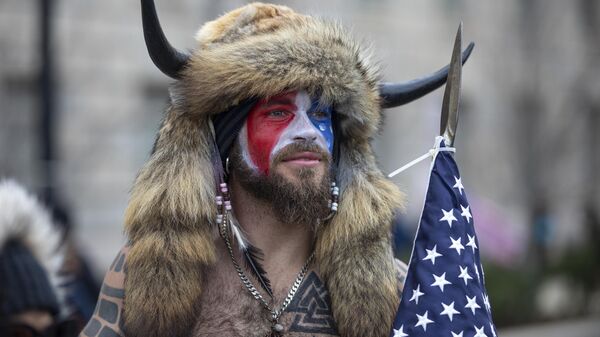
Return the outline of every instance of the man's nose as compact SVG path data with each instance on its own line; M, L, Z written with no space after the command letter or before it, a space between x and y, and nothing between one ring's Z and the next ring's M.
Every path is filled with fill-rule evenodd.
M299 124L297 130L297 131L294 135L293 139L296 141L311 141L313 142L317 140L318 136L318 131L311 122L306 115L305 115L298 119Z
M317 136L316 132L307 132L309 131L296 135L294 138L295 141L311 141L313 142L317 140Z

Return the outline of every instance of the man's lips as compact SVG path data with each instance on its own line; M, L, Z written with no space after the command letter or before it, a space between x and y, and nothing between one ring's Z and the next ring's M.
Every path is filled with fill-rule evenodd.
M309 152L307 151L305 152L300 152L286 157L283 161L294 161L298 160L315 161L320 161L321 159L321 155L317 153L313 152Z
M283 162L291 163L304 166L311 166L317 164L321 161L322 157L320 154L313 152L300 152L286 157Z

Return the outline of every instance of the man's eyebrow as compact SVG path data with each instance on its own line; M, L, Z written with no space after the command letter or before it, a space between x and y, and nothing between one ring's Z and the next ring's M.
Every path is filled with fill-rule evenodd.
M272 106L275 105L294 105L294 103L295 97L291 94L287 93L289 94L286 94L274 96L264 101L262 105L266 107Z
M262 105L265 107L267 107L275 105L293 105L294 103L291 99L283 97L278 97L280 98L274 98L267 101Z

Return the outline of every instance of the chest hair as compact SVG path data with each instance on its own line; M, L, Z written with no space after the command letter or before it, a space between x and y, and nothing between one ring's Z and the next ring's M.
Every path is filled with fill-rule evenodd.
M196 337L215 336L245 337L263 337L268 335L271 330L270 313L245 289L234 270L227 264L219 263L206 271L207 278L204 284L204 292L201 299L201 310L192 336ZM330 308L330 302L327 290L317 273L313 270L308 273L293 300L278 321L285 327L284 336L289 337L321 337L338 335ZM289 289L279 289L275 291L277 298L283 299Z

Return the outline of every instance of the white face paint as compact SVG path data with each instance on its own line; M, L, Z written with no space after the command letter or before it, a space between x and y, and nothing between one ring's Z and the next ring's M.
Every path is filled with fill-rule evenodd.
M323 149L323 151L331 153L333 138L331 116L331 108L319 109L317 104L313 102L306 91L286 93L258 102L249 114L244 126L240 132L239 138L242 151L242 156L248 166L266 174L273 159L279 152L287 146L299 141L307 141L315 144Z
M239 136L239 141L241 150L241 154L242 158L249 168L253 169L254 171L258 171L258 167L254 164L254 162L250 157L248 147L248 145L247 128L245 123L244 125L240 131Z
M278 141L272 150L270 160L283 148L301 139L312 141L323 149L323 150L328 152L328 145L321 131L313 124L308 115L309 110L312 106L312 102L310 97L306 91L300 91L297 94L294 102L298 110L294 111L295 116L293 120L280 136Z

